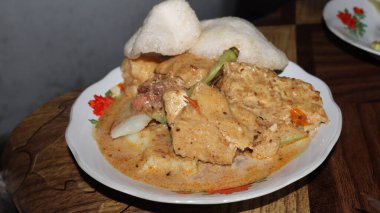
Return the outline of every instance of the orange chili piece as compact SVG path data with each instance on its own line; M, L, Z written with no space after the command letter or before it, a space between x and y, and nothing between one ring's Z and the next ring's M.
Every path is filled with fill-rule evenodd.
M308 124L307 119L307 117L305 113L301 110L297 108L294 108L290 110L292 124L293 122L294 124L304 126Z
M238 192L248 190L248 189L251 185L252 184L249 184L245 185L236 187L221 189L212 190L208 190L207 193L212 194L231 194L235 192Z
M124 83L120 83L116 86L118 86L120 90L124 90L125 88L125 84Z
M107 109L110 105L113 99L111 99L113 98L108 96L106 97L101 96L97 95L94 95L94 99L89 101L88 103L91 108L93 108L93 114L95 114L96 116L100 116L104 113L102 112Z
M185 96L184 96L185 98L192 107L197 110L198 113L200 113L200 108L197 101L193 99L189 98L191 97Z

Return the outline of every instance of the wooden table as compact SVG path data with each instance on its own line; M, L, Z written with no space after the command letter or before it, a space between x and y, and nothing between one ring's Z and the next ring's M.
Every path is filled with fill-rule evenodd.
M329 157L318 169L306 177L274 193L255 199L223 205L179 205L158 203L140 199L113 190L97 182L79 169L66 145L64 134L69 118L70 107L81 91L70 92L52 100L36 110L15 128L7 144L3 158L3 164L7 186L15 204L20 212L70 212L74 211L93 212L138 212L142 211L177 212L294 212L377 212L368 202L368 195L380 200L380 63L364 52L350 46L331 34L321 22L321 11L326 1L313 1L290 1L264 19L256 21L262 31L276 46L285 51L290 59L296 62L309 72L325 81L330 87L336 101L341 108L344 122L341 136Z

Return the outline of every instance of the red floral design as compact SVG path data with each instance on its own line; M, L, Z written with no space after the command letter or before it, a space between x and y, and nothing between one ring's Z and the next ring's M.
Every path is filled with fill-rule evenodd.
M344 11L344 12L339 11L338 15L336 16L350 29L351 29L355 30L356 28L357 19L355 17L351 16L351 15L348 11Z
M353 10L355 14L359 14L360 15L364 14L364 10L363 9L358 7L354 7Z
M93 112L96 116L100 116L104 113L102 112L107 109L110 105L113 99L112 97L107 96L105 97L97 95L94 95L94 99L89 101L88 103L91 108L93 108Z
M357 36L363 36L365 32L367 26L364 22L365 17L365 12L362 8L358 7L354 7L352 8L353 12L350 12L347 8L342 11L338 11L337 17L338 17L347 28L349 32Z

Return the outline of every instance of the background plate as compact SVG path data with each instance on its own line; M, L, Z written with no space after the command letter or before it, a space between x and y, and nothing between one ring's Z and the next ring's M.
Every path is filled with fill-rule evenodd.
M380 56L380 51L374 50L370 46L373 41L380 41L380 12L373 4L378 4L380 8L380 1L376 0L369 0L377 3L371 3L366 0L334 0L327 3L324 8L323 13L323 17L329 30L333 32L336 36L352 45L364 50L377 56ZM365 32L362 36L356 36L348 31L346 25L343 24L341 20L337 17L338 11L343 11L346 9L352 13L354 7L358 7L364 10L365 17L362 22L367 25Z

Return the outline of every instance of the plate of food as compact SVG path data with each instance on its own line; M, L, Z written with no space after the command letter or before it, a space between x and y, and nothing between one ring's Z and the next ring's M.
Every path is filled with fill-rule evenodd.
M73 104L66 133L66 141L77 163L87 174L108 187L144 199L168 203L197 204L212 204L233 202L258 197L278 190L298 180L313 171L325 160L337 141L342 128L342 115L327 85L319 79L309 74L296 64L288 60L285 54L268 41L251 23L237 17L228 17L199 21L188 3L183 0L168 0L156 5L149 13L143 24L125 45L125 58L120 67L114 69L102 79L84 90Z
M331 0L325 6L323 12L323 17L329 30L341 39L354 46L377 56L380 56L380 0L354 0L350 1L344 0Z

